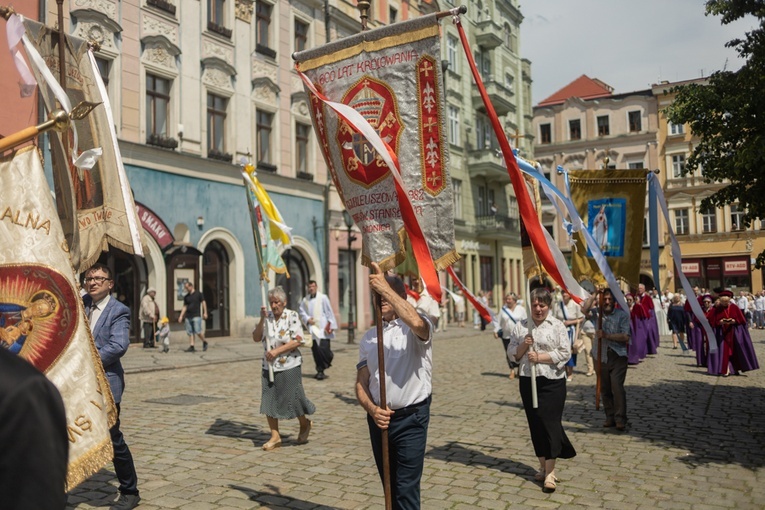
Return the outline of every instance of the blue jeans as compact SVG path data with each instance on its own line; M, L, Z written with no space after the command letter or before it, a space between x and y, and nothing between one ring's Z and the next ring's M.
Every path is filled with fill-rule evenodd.
M420 483L423 471L428 427L429 421L431 396L424 401L397 411L392 416L388 430L389 460L391 489L393 509L400 510L415 510L420 509ZM371 416L367 415L369 429L373 452L381 480L383 479L382 450L382 438L381 431L372 420Z
M188 316L185 320L185 326L186 332L188 336L192 336L194 334L198 335L202 334L202 317L196 317L188 318Z

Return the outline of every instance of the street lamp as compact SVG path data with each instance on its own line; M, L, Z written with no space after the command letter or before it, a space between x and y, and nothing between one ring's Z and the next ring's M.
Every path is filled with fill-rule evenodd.
M349 264L349 297L348 320L348 344L354 344L354 312L355 266L355 262L352 249L352 242L357 238L352 235L353 219L347 210L343 210L343 216L344 222L347 228L348 256Z

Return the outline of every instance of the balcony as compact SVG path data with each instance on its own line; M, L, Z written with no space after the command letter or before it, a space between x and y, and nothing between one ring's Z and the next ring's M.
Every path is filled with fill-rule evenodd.
M476 224L476 233L479 239L517 239L520 243L520 234L519 219L497 214L486 216L478 216L475 218Z
M502 27L491 19L476 22L475 37L477 45L489 49L495 48L499 46L503 43L502 35L503 31Z
M491 78L484 78L484 85L490 100L497 114L501 116L511 112L515 112L516 108L513 98L513 94L511 90L505 87ZM477 87L472 87L472 105L474 109L483 112L487 112Z
M495 183L499 185L505 185L510 183L509 175L501 155L497 155L497 150L489 149L472 150L468 152L468 169L471 177L484 177L489 182Z

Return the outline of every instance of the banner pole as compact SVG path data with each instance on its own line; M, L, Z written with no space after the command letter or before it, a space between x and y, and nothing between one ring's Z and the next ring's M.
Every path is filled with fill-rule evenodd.
M260 279L261 289L261 297L264 308L267 302L267 297L266 286L265 282L263 278ZM267 360L266 361L268 368L268 374L269 382L274 383L274 374L273 367L272 363ZM267 351L270 351L272 347L270 338L266 330L266 347ZM267 323L271 320L271 311L267 309L267 315L266 319Z
M381 303L381 296L374 292L374 300L376 324L378 362L380 378L379 382L380 386L380 407L387 410L386 379L384 353L384 346ZM392 495L391 490L389 452L388 435L388 428L381 431L382 460L383 468L383 480L385 503L386 510L392 510Z
M602 336L603 310L603 301L602 299L603 295L602 290L598 290L597 294L598 304L598 321L597 330L601 332L598 336L597 343L598 351L596 382L595 409L600 410L601 375L602 369Z
M538 409L538 399L536 377L536 363L530 362L531 376L531 383L532 405L534 409ZM531 301L529 280L527 278L526 292L527 290L527 314L528 334L532 336L533 340L534 323L532 315L532 305ZM532 342L531 350L534 351L534 346Z

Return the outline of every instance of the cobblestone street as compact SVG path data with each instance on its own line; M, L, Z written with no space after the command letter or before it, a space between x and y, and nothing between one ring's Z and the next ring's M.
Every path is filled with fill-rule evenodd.
M663 338L660 353L627 372L629 428L625 433L602 429L603 414L594 407L594 378L585 378L582 359L569 389L563 423L579 455L574 459L560 461L556 470L560 481L557 492L546 495L532 479L536 465L516 382L510 380L500 341L473 329L450 329L436 337L434 347L434 392L422 491L423 509L584 508L646 509L663 508L764 508L765 496L765 370L728 378L711 377L695 365L695 358L671 349L670 338ZM355 399L353 388L357 350L340 335L333 345L336 355L327 380L317 382L309 353L303 371L306 394L317 406L309 444L296 446L297 420L280 422L284 447L267 453L260 448L269 436L265 416L259 416L261 347L244 338L211 339L208 352L182 353L183 342L175 341L169 354L133 346L125 357L127 387L122 404L122 429L135 458L143 509L350 509L383 508L382 489L371 455L364 414ZM69 494L70 508L87 509L108 506L116 497L116 482L110 465ZM759 362L765 362L765 332L752 331Z

